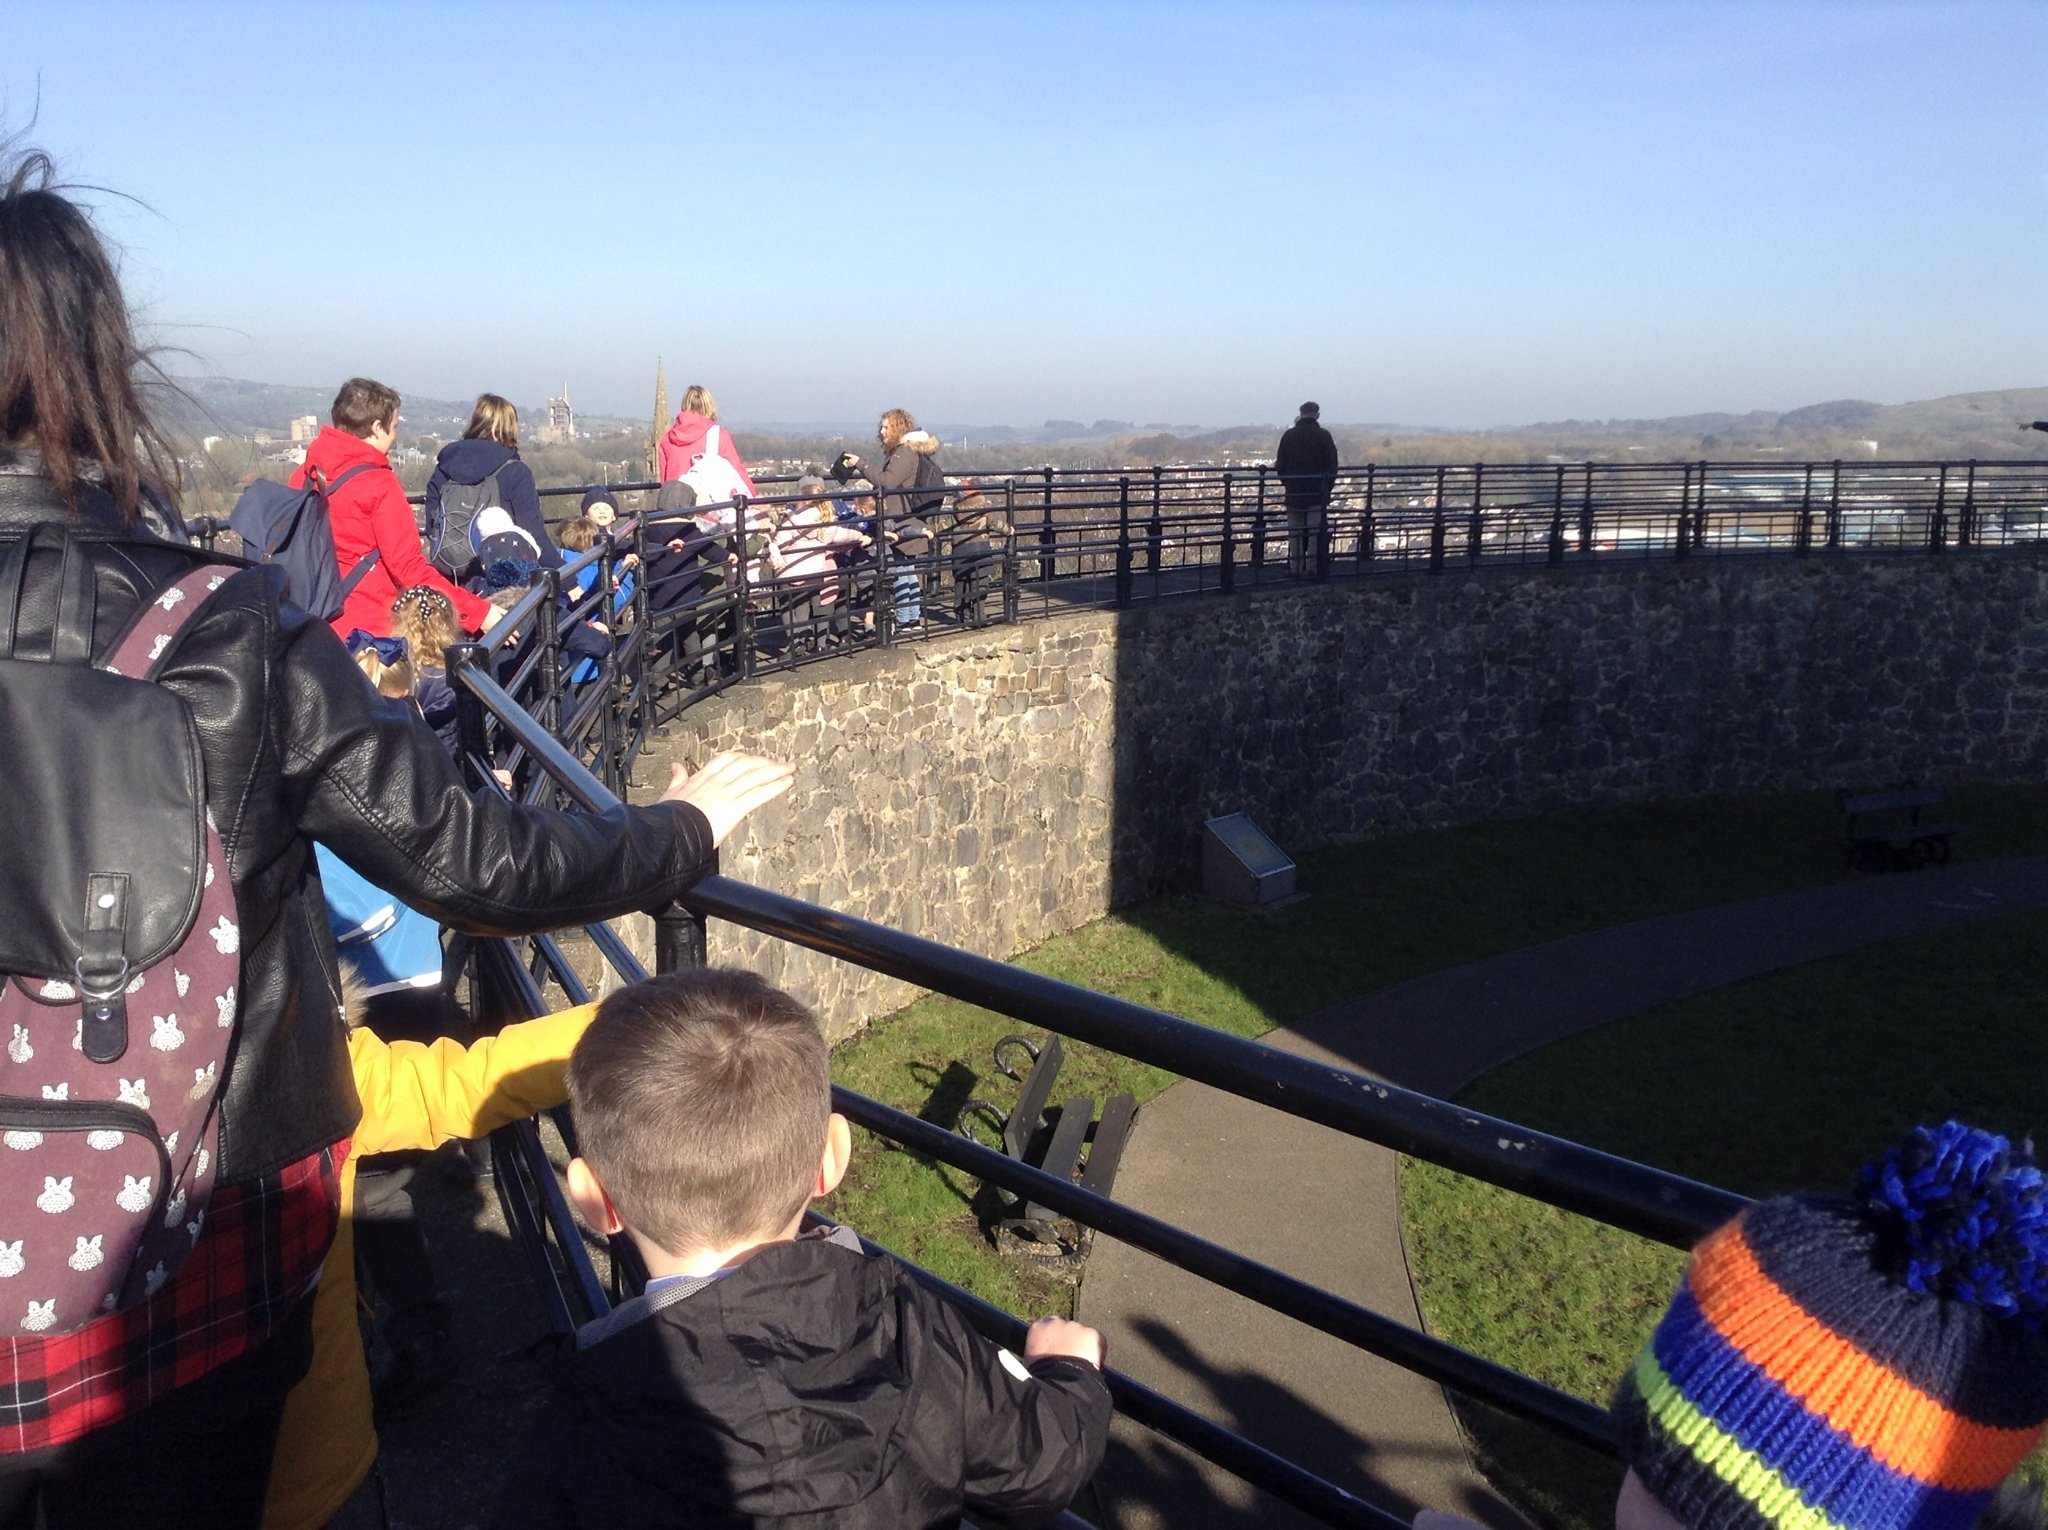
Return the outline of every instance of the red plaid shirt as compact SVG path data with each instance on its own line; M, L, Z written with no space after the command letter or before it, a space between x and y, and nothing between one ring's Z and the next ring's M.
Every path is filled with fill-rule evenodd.
M254 1181L214 1189L201 1235L183 1267L154 1297L62 1336L0 1340L0 1455L27 1452L65 1443L125 1418L177 1387L188 1384L261 1342L313 1290L336 1229L339 1207L339 1171L350 1144L346 1141Z

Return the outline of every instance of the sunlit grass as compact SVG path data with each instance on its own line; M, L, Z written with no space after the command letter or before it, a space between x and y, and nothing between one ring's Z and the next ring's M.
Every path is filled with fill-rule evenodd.
M1555 1043L1484 1076L1459 1098L1475 1108L1749 1194L1846 1190L1858 1167L1911 1125L1952 1115L2023 1137L2048 1122L2048 914L2030 913L1898 941L1753 980ZM1402 1205L1411 1266L1430 1328L1440 1336L1583 1396L1602 1403L1665 1307L1683 1262L1679 1253L1412 1159L1404 1164ZM1610 1523L1617 1470L1481 1408L1468 1410L1468 1423L1500 1482L1548 1522L1590 1529Z

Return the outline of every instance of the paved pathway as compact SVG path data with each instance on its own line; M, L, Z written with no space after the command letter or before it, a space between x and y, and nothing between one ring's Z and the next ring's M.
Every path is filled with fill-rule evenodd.
M1323 1012L1266 1039L1281 1049L1357 1068L1436 1095L1451 1094L1485 1070L1546 1042L1714 988L1885 940L2048 905L2048 857L2029 857L1872 878L1647 921L1544 944L1396 986ZM1520 1530L1521 1518L1477 1476L1440 1388L1105 1238L1090 1258L1078 1315L1109 1335L1113 1362L1130 1374L1407 1517L1421 1506L1457 1510L1503 1530ZM1191 1082L1172 1086L1142 1109L1117 1182L1118 1198L1413 1325L1420 1323L1401 1242L1396 1154ZM1120 1423L1112 1457L1116 1526L1292 1526L1306 1521L1190 1457Z

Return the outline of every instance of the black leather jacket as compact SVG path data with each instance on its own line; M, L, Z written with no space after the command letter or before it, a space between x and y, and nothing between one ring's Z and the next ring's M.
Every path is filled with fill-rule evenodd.
M448 752L411 706L376 695L327 624L281 601L282 575L125 526L109 495L83 486L71 534L92 547L97 586L93 652L102 656L141 601L203 561L239 569L184 635L160 679L194 709L211 808L226 847L242 934L239 1025L222 1097L219 1148L223 1183L253 1179L351 1134L360 1119L339 1008L337 969L309 841L326 843L370 879L445 924L480 935L513 935L566 926L659 905L681 893L714 865L709 825L694 807L664 803L599 815L550 813L468 793ZM0 451L0 549L42 522L66 523L66 512L47 479L22 470L33 460ZM29 569L18 619L16 653L31 659L48 655L58 561L40 548ZM0 792L0 876L31 876L8 826L39 809ZM91 759L80 758L78 790L91 792Z

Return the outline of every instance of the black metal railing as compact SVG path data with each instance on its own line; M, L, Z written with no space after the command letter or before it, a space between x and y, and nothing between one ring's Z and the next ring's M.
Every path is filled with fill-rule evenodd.
M657 916L657 967L703 958L703 921L716 917L925 987L1676 1246L1686 1246L1745 1205L1740 1197L1357 1074L1331 1068L1166 1014L716 875ZM1614 1452L1606 1415L1595 1406L1054 1175L1028 1167L900 1110L835 1087L835 1106L869 1131L1029 1199L1348 1343L1597 1451ZM508 1214L557 1328L587 1320L636 1287L641 1275L627 1248L613 1250L610 1285L598 1278L532 1121L494 1138ZM580 742L556 735L502 683L507 641L450 649L473 771L513 760L514 790L592 812L614 808L618 794L587 767ZM1113 1371L1110 1386L1120 1412L1325 1523L1388 1530L1400 1521L1333 1484ZM477 970L482 1012L500 1021L542 1012L542 978L554 978L572 1003L587 1000L590 990L551 938L491 943ZM1022 1322L913 1267L913 1272L998 1342L1017 1343ZM614 930L598 924L585 931L604 967L624 982L647 974ZM536 586L493 637L547 605L546 587ZM557 1112L557 1128L573 1146L573 1123Z
M1327 507L1289 512L1283 482L1267 468L1158 467L1136 472L1062 471L955 476L946 505L915 517L897 505L878 515L872 498L803 498L774 478L760 497L683 512L631 511L560 568L542 570L491 637L509 691L617 791L649 732L732 684L860 649L889 647L976 625L1335 579L1539 568L1564 569L1650 559L1973 554L2048 546L2048 462L1713 463L1703 462L1369 465L1341 470ZM653 483L614 485L618 495L652 501ZM540 490L549 505L586 492L581 485ZM200 519L193 534L210 543L225 526Z

